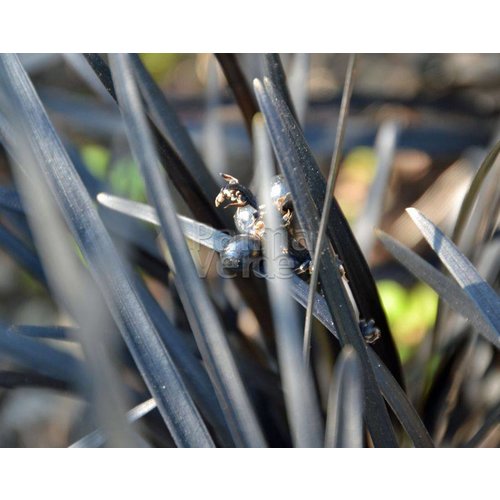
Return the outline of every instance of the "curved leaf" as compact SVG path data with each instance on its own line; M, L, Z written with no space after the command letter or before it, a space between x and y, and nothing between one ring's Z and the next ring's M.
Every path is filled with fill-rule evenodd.
M265 445L264 438L240 377L216 312L200 279L189 252L177 216L171 194L161 175L159 164L150 130L143 111L138 90L132 78L132 71L127 55L111 55L112 73L117 75L115 89L127 129L127 133L132 151L139 165L147 187L148 195L155 205L161 223L160 228L169 250L176 268L176 284L199 348L218 396L234 439L237 445L260 447Z

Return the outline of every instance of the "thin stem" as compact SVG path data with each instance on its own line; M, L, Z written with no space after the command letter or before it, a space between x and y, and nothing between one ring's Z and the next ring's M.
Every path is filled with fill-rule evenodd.
M312 263L312 271L310 283L304 330L304 334L303 353L306 365L309 365L311 339L311 333L313 305L315 292L318 279L320 256L323 250L327 224L331 206L336 178L337 178L346 123L353 86L353 76L356 59L356 54L351 54L348 64L344 86L337 129L334 152L332 157L325 195L319 230Z

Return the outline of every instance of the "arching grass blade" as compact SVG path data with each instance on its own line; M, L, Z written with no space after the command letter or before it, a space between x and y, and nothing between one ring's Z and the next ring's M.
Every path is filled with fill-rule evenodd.
M307 146L298 126L282 101L283 107L277 105L282 99L270 81L265 81L265 89L257 79L254 83L258 101L265 118L275 153L286 178L294 203L294 210L304 234L310 252L314 252L319 226L318 208L313 201L313 194L309 188L304 170L308 168L303 164L304 150ZM332 317L342 345L352 344L359 356L363 368L367 425L376 446L395 447L397 443L385 404L377 386L373 372L367 356L366 345L359 329L350 300L341 279L338 260L328 245L320 260L320 279Z
M216 57L223 71L227 81L232 91L243 116L246 128L250 137L252 136L252 121L254 116L258 111L258 107L256 103L255 98L247 81L240 67L235 54L225 53L216 53Z
M416 209L408 208L408 213L431 247L463 290L482 312L484 317L496 332L496 336L489 339L497 349L500 348L500 300L498 296L489 284L485 282L471 263L458 249L452 241L434 224Z
M303 360L301 351L302 339L298 313L295 303L287 291L291 287L294 274L283 252L283 248L288 248L288 241L285 229L281 227L278 211L266 210L263 217L266 229L264 240L264 253L270 300L277 340L278 358L285 399L293 441L296 447L322 447L323 426L311 373ZM267 206L273 206L270 198L271 188L271 179L274 174L271 146L268 140L262 116L258 114L254 119L253 134L256 160L258 167L257 174L260 179L259 200Z
M259 447L264 446L265 442L259 425L234 361L217 314L199 277L186 244L169 189L162 177L156 152L137 88L133 79L133 74L127 55L111 55L112 73L118 76L115 87L119 104L127 129L127 133L133 154L141 168L149 197L155 205L161 223L160 228L176 267L176 285L197 343L218 396L236 445Z
M213 442L168 353L161 342L155 329L138 298L130 278L130 270L126 269L101 221L98 217L91 199L86 191L43 108L31 82L16 57L11 55L3 55L0 59L0 82L17 114L16 118L38 162L39 167L50 188L51 192L88 263L94 279L98 285L140 371L145 380L172 435L179 446L212 446Z
M462 288L449 278L428 263L413 251L405 247L388 235L381 231L377 231L378 237L389 252L413 274L427 284L437 292L441 299L447 303L453 310L470 321L477 331L483 335L490 342L495 343L498 336L498 332L480 307L468 296Z

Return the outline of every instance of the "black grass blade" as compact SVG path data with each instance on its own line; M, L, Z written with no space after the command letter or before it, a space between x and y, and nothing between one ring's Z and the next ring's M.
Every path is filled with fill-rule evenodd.
M26 243L13 234L0 223L0 247L9 255L14 259L14 261L31 274L36 280L45 285L47 284L45 272L41 263L38 257Z
M137 82L150 114L152 120L162 134L175 148L177 152L184 162L196 176L199 183L207 188L215 184L213 179L195 146L187 130L179 118L176 112L145 67L137 54L130 54L130 60L134 70Z
M129 216L155 225L160 227L160 221L157 211L149 205L129 200L107 193L99 193L97 200L100 204L113 210ZM214 229L207 225L202 223L198 223L187 217L178 215L179 222L186 237L209 248L219 252L225 247L230 237L229 235Z
M403 375L398 355L377 290L374 280L367 263L335 198L333 198L331 210L328 220L327 233L346 270L350 288L354 297L361 316L365 320L372 319L383 334L374 348L384 361L400 384L404 387ZM293 149L298 163L305 176L304 190L306 186L319 214L323 206L326 189L326 184L312 153L301 131L287 107L282 97L273 88L272 82L264 80L264 85L270 97L271 112L281 120L280 124L287 132L289 139L294 145ZM289 157L283 157L287 162Z
M316 393L311 374L302 357L301 349L302 339L297 306L288 292L291 286L294 275L282 251L288 247L288 240L285 229L281 228L278 212L273 210L266 210L264 216L266 231L264 239L264 254L266 265L267 282L276 335L278 358L285 400L293 441L296 447L322 447L323 426ZM260 179L259 200L267 206L271 206L272 202L269 198L271 191L271 179L274 173L272 151L266 133L263 117L259 113L254 119L253 134L257 167L257 174Z
M75 332L75 328L58 326L19 325L9 326L9 331L18 335L40 339L62 340L69 341L73 340L76 337Z
M351 346L344 347L336 364L334 376L330 392L327 411L327 419L325 441L325 447L332 448L361 448L363 444L363 403L362 370L358 357Z
M488 340L498 349L500 348L500 300L498 296L489 284L485 282L467 258L462 254L451 240L434 224L416 209L408 208L408 213L431 247L463 290L482 312L484 317L496 332L496 336L488 336ZM492 330L488 329L485 334Z
M412 405L407 396L385 365L373 350L369 348L368 353L380 388L383 394L385 399L389 405L416 447L421 447L425 448L434 447L434 444L428 432L414 407Z
M461 205L460 209L451 239L455 244L459 245L461 237L471 213L480 190L486 177L491 170L495 163L495 161L500 153L500 142L497 142L485 158L473 179L465 196Z
M58 380L54 378L31 372L21 372L9 370L10 371L5 370L0 372L0 387L4 389L16 389L22 387L33 387L50 389L62 391L71 391L71 385L64 381Z
M370 346L368 353L372 367L381 391L385 399L392 409L405 430L417 447L433 447L434 445L427 430L421 420L417 412L409 400L404 391L384 364ZM315 299L314 316L338 339L338 335L327 304L325 298L316 292ZM292 288L290 292L297 302L305 308L307 303L308 292L309 286L296 276Z
M247 131L250 137L252 136L252 121L254 116L258 111L258 107L250 87L239 65L236 55L228 53L217 53L215 55L222 69L228 83L233 93L237 103L242 113Z
M310 252L314 252L319 226L319 211L313 200L314 196L308 185L305 173L308 167L304 160L311 154L300 130L278 92L269 81L265 81L265 89L257 79L254 84L259 105L264 115L276 156L289 186L298 220L303 231ZM328 246L320 260L320 279L332 317L342 345L352 344L360 359L363 368L367 425L375 445L382 447L396 447L397 443L385 404L379 390L368 358L366 345L362 336L340 274L338 259Z
M118 76L115 87L119 104L126 126L131 149L140 167L148 192L148 196L154 203L161 223L160 227L176 268L176 285L195 336L201 354L205 362L236 444L242 446L263 447L265 443L262 433L233 358L216 312L198 275L185 241L177 216L171 194L161 174L154 144L142 106L138 90L133 79L132 69L127 55L111 55L112 73Z
M369 190L364 206L359 216L355 226L355 235L361 249L366 258L369 259L372 251L375 239L374 232L374 228L378 227L381 216L383 215L384 203L386 199L385 193L388 188L397 145L397 140L399 133L399 126L396 122L388 121L381 125L375 140L375 149L377 160L374 178Z
M298 122L304 127L305 123L306 115L308 104L308 91L310 63L311 54L297 53L294 57L288 81L291 99L295 108Z
M299 123L298 117L290 93L285 72L279 54L275 53L269 53L264 55L264 64L263 77L272 81L281 94L288 108L292 114L295 120Z
M86 191L43 108L35 90L17 58L11 55L3 55L0 59L0 76L3 90L8 96L17 113L16 117L37 160L40 169L49 186L53 196L89 265L90 270L104 297L111 312L148 387L156 401L159 409L174 439L179 446L213 446L212 440L168 353L159 339L158 334L137 296L130 277L129 270L125 268Z
M83 365L73 355L33 339L20 335L3 325L0 325L0 352L4 355L8 356L20 365L39 374L47 376L69 384L73 387L82 387L87 381L87 374Z
M381 231L377 231L378 237L386 249L413 274L427 284L437 292L441 299L447 303L453 310L470 321L471 325L489 341L494 343L498 336L498 332L490 321L484 314L483 309L467 295L463 289L452 280L443 274L410 249L405 247L388 235Z
M416 446L421 447L432 447L433 444L423 423L402 389L386 367L371 349L367 350L376 377L385 400L388 402L406 431ZM110 208L120 210L127 215L159 225L158 218L154 209L146 205L109 195L101 199ZM316 292L314 303L314 316L338 339L338 334L326 301L320 294ZM307 304L309 285L294 275L291 279L291 286L287 288L287 292L305 309ZM199 223L185 218L190 222L189 227L194 229ZM223 232L215 232L216 237L225 237ZM203 230L194 230L195 234ZM267 277L262 274L262 278ZM144 212L147 216L143 217Z
M218 186L208 173L200 173L199 168L185 163L176 151L175 146L170 144L162 134L155 123L152 129L162 164L170 177L176 188L183 197L197 219L218 228L227 227L229 221L224 219L224 214L215 210L213 201L219 190ZM112 77L109 68L98 54L85 54L87 60L98 76L105 87L116 101L116 94Z
M319 263L320 255L324 252L325 248L326 229L329 217L336 179L338 174L343 142L349 109L349 105L353 87L353 77L356 58L355 54L350 56L346 75L340 112L336 135L334 151L329 172L326 190L327 196L324 197L324 202L322 210L317 239L315 244L312 265L312 271L310 281L310 289L305 321L303 343L303 351L305 360L307 365L309 364L311 340L312 316L312 311L315 291L317 287L319 271Z

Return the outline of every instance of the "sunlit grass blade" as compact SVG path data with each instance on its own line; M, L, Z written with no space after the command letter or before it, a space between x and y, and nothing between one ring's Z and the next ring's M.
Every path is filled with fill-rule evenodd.
M225 53L217 53L216 56L234 96L243 116L248 133L251 138L252 132L252 121L253 117L258 111L258 107L250 87L240 67L235 54Z
M406 248L394 239L381 231L377 231L378 237L386 249L413 274L427 284L436 291L442 300L446 302L453 310L470 321L471 325L488 340L494 343L498 333L488 318L484 314L483 310L467 295L463 289L452 280L443 274L410 249Z
M140 371L174 439L179 446L213 446L212 440L168 353L159 339L158 334L138 298L130 277L130 271L125 267L95 210L91 199L86 191L43 108L29 79L16 56L4 55L0 59L0 75L3 91L8 94L11 104L16 110L16 117L35 156L39 167L71 231L88 263L89 268Z
M106 193L100 193L97 197L98 202L104 206L139 220L145 221L157 226L161 225L157 211L152 206ZM229 235L220 231L216 230L205 224L197 222L185 216L178 215L178 219L185 236L193 241L220 252L227 243L230 237Z
M304 162L304 148L308 148L300 129L287 109L283 99L269 81L265 81L265 89L259 81L255 79L254 86L259 104L264 115L275 153L288 184L294 203L294 210L304 234L310 252L314 252L319 226L318 208L315 204L304 172L308 167ZM320 279L332 317L342 345L352 344L359 356L363 368L367 425L376 446L395 447L397 443L385 404L378 388L367 354L367 348L358 326L350 300L344 287L340 273L338 259L328 246L320 261Z
M100 430L98 429L93 431L69 446L71 448L95 448L103 446L106 441L106 435ZM127 420L131 423L135 422L157 407L155 400L151 398L136 406L127 412Z
M141 169L149 196L157 210L161 225L161 232L166 242L176 268L176 285L201 354L206 364L209 375L215 387L236 445L262 447L265 443L260 427L241 379L214 307L198 274L187 247L177 216L171 194L162 176L153 140L142 106L138 90L133 79L132 69L127 55L111 55L112 74L117 76L115 86L119 104L127 129L127 133L132 151Z
M264 215L266 231L264 238L264 253L270 300L277 341L278 358L286 405L293 441L296 447L322 447L323 426L316 393L311 374L302 357L302 347L301 328L295 302L286 290L290 289L293 272L286 263L287 259L282 252L288 245L286 230L280 227L279 211L267 210ZM271 179L274 174L271 146L268 140L262 116L258 114L254 119L253 133L256 161L258 167L257 174L260 179L259 199L267 206L271 206L272 202L269 198L271 191Z
M325 447L332 448L361 448L363 444L363 403L362 370L359 360L352 346L345 346L342 351L336 365L328 402L325 441Z
M460 252L452 241L435 225L416 209L408 208L408 213L431 247L463 290L482 312L485 318L496 332L496 336L487 338L496 348L500 348L500 300L498 296L489 284L485 282L467 258Z

